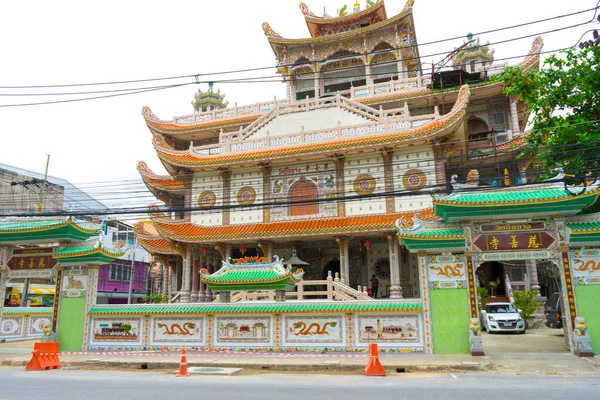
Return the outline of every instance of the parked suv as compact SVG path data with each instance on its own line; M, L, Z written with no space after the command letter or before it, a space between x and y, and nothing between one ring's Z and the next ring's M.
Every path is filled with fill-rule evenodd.
M545 325L550 328L562 329L563 327L562 321L561 302L561 296L559 292L555 292L548 299L545 306L545 310L546 320Z

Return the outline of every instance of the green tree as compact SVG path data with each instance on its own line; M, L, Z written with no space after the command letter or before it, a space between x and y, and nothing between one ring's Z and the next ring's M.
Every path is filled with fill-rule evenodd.
M598 151L600 144L600 47L593 47L585 50L570 49L549 57L545 61L542 69L525 72L519 67L507 67L497 79L505 83L505 94L525 103L532 116L532 130L528 138L528 154L535 154L540 166L550 171L557 167L562 167L567 171L575 172L580 175L598 168Z
M524 290L522 291L517 291L513 292L514 300L514 304L521 312L521 316L525 321L530 322L533 318L533 314L537 309L541 305L534 299L538 293L536 291L528 290Z

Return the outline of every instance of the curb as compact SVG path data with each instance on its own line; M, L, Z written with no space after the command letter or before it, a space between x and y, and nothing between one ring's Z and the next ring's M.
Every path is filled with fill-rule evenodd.
M237 363L229 361L212 361L208 362L188 361L188 367L200 367L208 365L223 368L242 368L249 370L298 372L338 371L343 372L364 372L364 364L347 364L339 363L331 364L315 363L295 364L245 363ZM133 362L127 361L112 361L96 360L74 361L67 360L60 362L64 368L81 368L126 369L169 370L178 369L180 361L137 361ZM490 370L490 363L485 360L480 362L449 364L401 364L397 363L384 365L385 371L391 374L398 373L425 372L446 372L450 371L465 372L481 372ZM10 367L21 367L27 365L27 361L6 359L2 361L0 365Z

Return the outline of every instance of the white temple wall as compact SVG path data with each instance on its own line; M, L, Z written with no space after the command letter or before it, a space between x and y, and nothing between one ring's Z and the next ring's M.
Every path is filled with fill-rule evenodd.
M233 206L259 204L263 204L263 179L261 171L257 169L253 170L249 169L242 172L232 173L231 178L230 203ZM232 208L230 212L230 224L233 225L249 223L263 223L263 209L259 206L252 207Z
M340 121L342 127L368 123L369 121L363 117L349 112L336 107L336 108L321 109L304 112L281 115L277 117L263 127L250 137L253 139L264 138L268 131L271 137L301 132L303 126L305 131L324 130L337 128L338 121Z
M395 206L396 212L405 212L414 210L427 208L432 206L432 200L430 194L418 194L422 191L428 191L435 188L436 183L435 164L433 152L431 146L407 149L402 152L395 152L392 159L392 166L394 178L394 191L401 195L395 197Z
M346 201L346 216L352 216L359 215L380 214L386 212L386 202L384 194L385 190L383 156L379 153L374 153L369 155L350 156L346 158L344 170L345 188L345 196L354 196L371 192L375 197L352 200ZM368 181L374 182L374 188L368 188Z
M219 207L223 205L223 184L221 176L216 173L208 173L196 172L194 176L192 184L192 207L203 207L198 211L193 211L191 215L191 222L195 224L207 226L217 226L222 224L222 209L213 207Z

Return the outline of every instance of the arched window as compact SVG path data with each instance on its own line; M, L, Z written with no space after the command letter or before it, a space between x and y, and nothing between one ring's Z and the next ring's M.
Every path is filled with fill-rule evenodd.
M312 182L305 179L301 179L290 188L289 195L289 202L302 201L303 203L290 204L289 211L289 216L313 215L318 213L318 203L317 205L318 193L317 186Z

